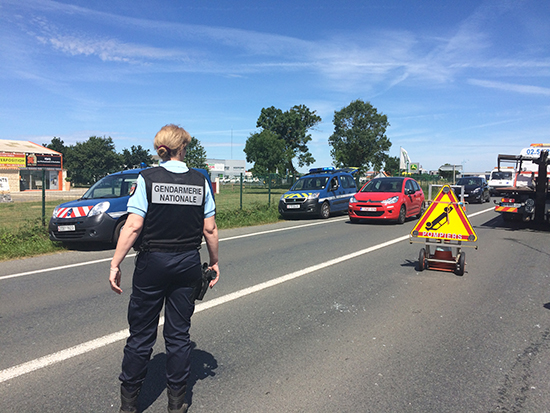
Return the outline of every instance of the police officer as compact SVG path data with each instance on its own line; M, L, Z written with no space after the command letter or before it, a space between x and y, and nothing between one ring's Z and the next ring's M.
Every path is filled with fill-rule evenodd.
M210 259L209 267L215 271L217 277L209 283L211 289L219 279L218 256L218 232L215 220L215 206L209 184L203 174L187 167L183 161L191 138L185 130L175 125L166 125L155 136L154 147L162 161L159 167L146 169L140 173L135 190L128 202L128 218L121 232L111 264L109 280L113 291L122 294L120 264L134 244L138 250L128 311L130 334L125 347L121 375L121 412L136 412L139 392L146 375L148 362L156 339L160 312L164 303L165 311L164 335L167 359L166 363L168 411L182 413L187 411L188 406L185 402L186 386L190 371L190 358L191 346L189 332L191 317L193 313L195 295L202 282L202 274L199 250L204 235Z

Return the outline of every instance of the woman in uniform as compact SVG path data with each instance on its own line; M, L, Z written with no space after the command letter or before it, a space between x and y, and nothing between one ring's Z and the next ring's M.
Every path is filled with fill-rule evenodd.
M187 411L188 406L185 402L186 385L189 376L191 346L189 332L191 317L194 310L194 301L202 282L202 272L199 251L204 235L210 259L209 267L215 271L217 277L210 282L211 289L219 279L218 256L218 232L215 220L215 203L206 177L198 171L188 168L184 162L187 146L192 138L184 129L174 125L166 125L155 136L154 147L162 161L160 166L143 170L137 180L135 190L128 202L128 218L121 232L111 264L109 281L113 291L121 295L121 262L132 247L139 251L135 265L132 289L128 311L130 334L125 347L121 375L121 412L136 412L138 395L147 372L147 366L156 338L161 308L165 305L164 335L167 359L166 363L168 411L182 413Z

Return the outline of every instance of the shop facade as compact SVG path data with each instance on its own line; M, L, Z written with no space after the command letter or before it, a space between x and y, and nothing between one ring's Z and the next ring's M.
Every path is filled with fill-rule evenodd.
M8 187L8 192L37 191L45 190L48 191L57 191L71 189L65 184L66 171L63 171L63 163L62 154L32 142L24 141L0 140L0 180L2 181L4 190Z

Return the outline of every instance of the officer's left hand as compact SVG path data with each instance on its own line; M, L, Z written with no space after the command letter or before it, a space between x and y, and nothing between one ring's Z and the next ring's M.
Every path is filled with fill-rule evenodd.
M215 264L210 266L209 269L213 269L216 273L216 278L214 278L211 282L210 280L209 287L212 288L216 284L219 279L219 275L220 275L218 263Z

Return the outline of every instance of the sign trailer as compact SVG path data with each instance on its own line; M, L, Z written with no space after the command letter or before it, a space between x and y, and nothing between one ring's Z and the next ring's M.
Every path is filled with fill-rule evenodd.
M449 185L444 185L411 232L410 237L410 243L417 242L416 239L423 238L426 246L420 250L418 267L420 271L430 268L436 270L455 272L455 274L463 276L465 268L465 253L461 251L462 242L477 242L477 236L470 223L465 213L464 204L458 201L454 193ZM435 251L432 255L430 246L434 246ZM456 249L456 255L453 255L453 248ZM477 245L472 247L477 249Z

